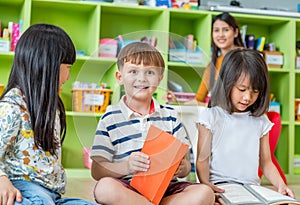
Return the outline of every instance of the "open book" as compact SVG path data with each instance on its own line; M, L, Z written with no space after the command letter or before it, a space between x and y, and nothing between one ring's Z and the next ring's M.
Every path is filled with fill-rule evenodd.
M225 183L223 184L216 185L219 187L225 190L225 191L226 192L218 194L220 195L219 201L221 204L228 205L261 205L265 204L269 205L290 204L296 204L300 205L300 201L284 195L265 187L256 185L245 185L230 183Z

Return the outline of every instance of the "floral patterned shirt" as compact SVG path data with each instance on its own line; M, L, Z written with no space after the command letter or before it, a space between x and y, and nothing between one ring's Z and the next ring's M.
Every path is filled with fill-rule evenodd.
M26 101L24 96L18 88L12 88L0 102L0 175L4 175L8 176L10 180L29 180L58 193L65 193L66 175L61 163L61 146L56 151L56 156L36 146L34 142L34 136L30 121L29 114L27 110ZM56 118L55 131L55 135L60 142L60 125L58 113L57 113Z

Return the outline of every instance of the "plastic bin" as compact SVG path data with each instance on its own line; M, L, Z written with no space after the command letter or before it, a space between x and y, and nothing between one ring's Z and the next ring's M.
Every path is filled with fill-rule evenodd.
M169 61L174 62L185 62L186 60L186 49L184 45L181 42L177 41L172 42L174 43L175 48L173 49L169 49Z
M110 97L112 93L112 91L108 89L72 89L72 91L73 111L80 112L87 112L104 113L110 101Z

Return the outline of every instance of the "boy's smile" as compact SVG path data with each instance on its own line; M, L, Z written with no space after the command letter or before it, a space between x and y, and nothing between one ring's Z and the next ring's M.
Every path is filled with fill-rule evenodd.
M126 62L121 70L116 72L116 77L120 85L124 85L125 92L128 100L132 100L143 101L151 100L152 96L159 84L163 76L161 72L161 68L156 67L152 66L144 66L143 63L137 65L130 62Z

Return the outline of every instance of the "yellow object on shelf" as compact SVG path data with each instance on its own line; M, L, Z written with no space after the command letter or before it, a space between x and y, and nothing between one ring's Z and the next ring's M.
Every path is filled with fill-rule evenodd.
M4 84L0 84L0 97L2 95L4 88Z
M73 111L80 112L87 112L104 113L110 101L110 97L112 92L112 90L106 89L72 89L72 93Z
M296 121L300 121L300 98L296 98L295 101L295 119Z

